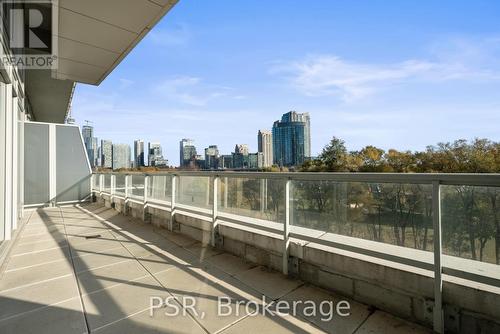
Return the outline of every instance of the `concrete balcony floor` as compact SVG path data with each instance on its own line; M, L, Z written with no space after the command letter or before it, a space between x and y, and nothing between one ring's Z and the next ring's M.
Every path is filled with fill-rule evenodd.
M195 241L178 234L168 232L119 214L113 210L93 204L83 206L40 209L26 212L27 219L0 278L0 333L120 333L320 333L429 333L429 330L350 300L351 315L346 317L335 316L331 321L321 321L321 315L306 316L301 312L295 316L261 315L253 316L248 313L244 305L236 306L238 301L253 301L262 304L262 295L273 306L278 300L339 301L345 298L285 277L279 273L247 263L238 258L211 248L205 248ZM197 316L191 311L173 316L164 315L166 308L158 309L150 317L150 300L152 296L166 298L173 295L180 302L187 296L196 300ZM220 295L232 297L235 312L230 316L217 316L217 299Z

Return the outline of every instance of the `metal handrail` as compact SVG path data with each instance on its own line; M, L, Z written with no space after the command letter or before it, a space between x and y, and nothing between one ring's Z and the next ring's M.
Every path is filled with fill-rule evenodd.
M485 186L500 186L500 173L373 173L317 172L242 172L220 171L170 171L168 172L155 172L151 173L137 172L101 172L93 174L116 174L155 176L169 176L173 175L180 176L213 177L253 178L260 179L278 179L302 181L327 181L350 182L392 183L425 184L431 184L438 181L441 185L462 185Z

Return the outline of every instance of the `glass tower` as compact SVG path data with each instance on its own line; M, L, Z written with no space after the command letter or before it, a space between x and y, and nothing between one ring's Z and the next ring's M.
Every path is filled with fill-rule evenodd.
M310 117L308 113L299 113L292 111L283 115L281 121L274 122L272 133L274 162L277 166L298 166L303 164L311 155L310 121Z

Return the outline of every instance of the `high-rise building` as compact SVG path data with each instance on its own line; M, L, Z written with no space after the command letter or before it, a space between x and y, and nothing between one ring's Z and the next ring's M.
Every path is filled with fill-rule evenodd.
M233 167L233 156L231 155L221 155L218 160L218 168L221 169L232 169Z
M274 163L280 166L298 166L304 163L311 155L310 121L310 117L308 113L299 113L292 111L283 115L281 121L274 122L272 133L273 145L273 155Z
M185 167L190 166L191 162L195 161L196 159L197 153L196 148L194 145L194 141L191 139L182 139L180 142L180 165L181 167Z
M93 136L93 127L88 125L84 125L83 127L82 125L82 136L85 144L87 145L86 139L87 140L91 140L91 139Z
M248 155L248 159L247 168L252 169L260 169L264 167L264 156L262 152L259 152L255 153L251 153Z
M258 135L258 152L262 153L263 157L262 167L271 167L273 163L273 149L272 132L267 130L259 130Z
M105 168L112 168L113 166L113 146L111 141L105 140L101 140L101 166Z
M102 166L101 160L102 158L101 146L98 146L97 151L96 166Z
M218 147L215 145L211 145L207 148L205 148L205 168L208 169L216 169L218 168L218 164L219 152Z
M94 138L93 133L93 127L88 125L84 125L83 127L82 125L82 136L84 141L85 149L86 149L88 158L92 168L96 166L97 152L97 138Z
M98 166L99 157L98 148L98 138L94 137L92 139L92 157L91 166L94 167Z
M134 167L138 168L141 167L145 166L144 151L144 141L142 140L135 140L134 143Z
M158 142L152 142L148 143L148 160L149 166L160 167L164 167L168 166L168 160L167 160L163 157L161 144Z
M244 155L248 155L249 153L249 148L247 144L237 144L235 147L235 153L241 154Z
M233 168L238 169L244 169L248 168L248 162L249 150L248 145L244 144L238 144L235 146L235 150L233 154L232 152L233 158Z
M126 144L113 144L112 149L112 166L113 170L124 168L130 168L131 154L131 150L130 145Z

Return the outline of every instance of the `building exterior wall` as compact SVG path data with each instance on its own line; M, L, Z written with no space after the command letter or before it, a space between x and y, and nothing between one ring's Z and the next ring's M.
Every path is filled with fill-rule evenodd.
M263 157L263 160L262 167L271 167L273 164L273 145L272 132L267 130L259 130L258 135L258 152L262 153Z
M112 162L113 160L113 145L111 141L106 140L102 140L101 143L101 166L105 168L112 168L113 166Z
M113 144L113 152L112 167L114 170L124 168L130 168L131 154L131 150L129 145L125 144Z
M168 161L163 157L161 144L156 142L150 142L148 145L148 158L149 166L162 167L164 167L168 165Z
M191 139L182 139L180 142L180 162L179 162L181 167L185 167L190 166L191 162L195 159L197 155L197 151L195 146L194 145L194 141Z
M216 145L212 145L205 149L205 168L208 169L218 169L219 151L217 146Z
M136 167L136 168L145 166L144 151L144 141L140 140L136 140L135 142L134 140L134 167Z
M88 125L84 125L83 127L82 125L82 135L85 147L87 152L88 158L92 167L95 167L98 159L97 152L98 146L97 142L98 142L97 138L94 137L94 131L93 127Z
M272 134L273 142L273 147L274 163L280 166L298 166L302 164L311 156L310 123L310 118L308 113L300 114L292 111L283 115L281 121L276 121L273 126Z

